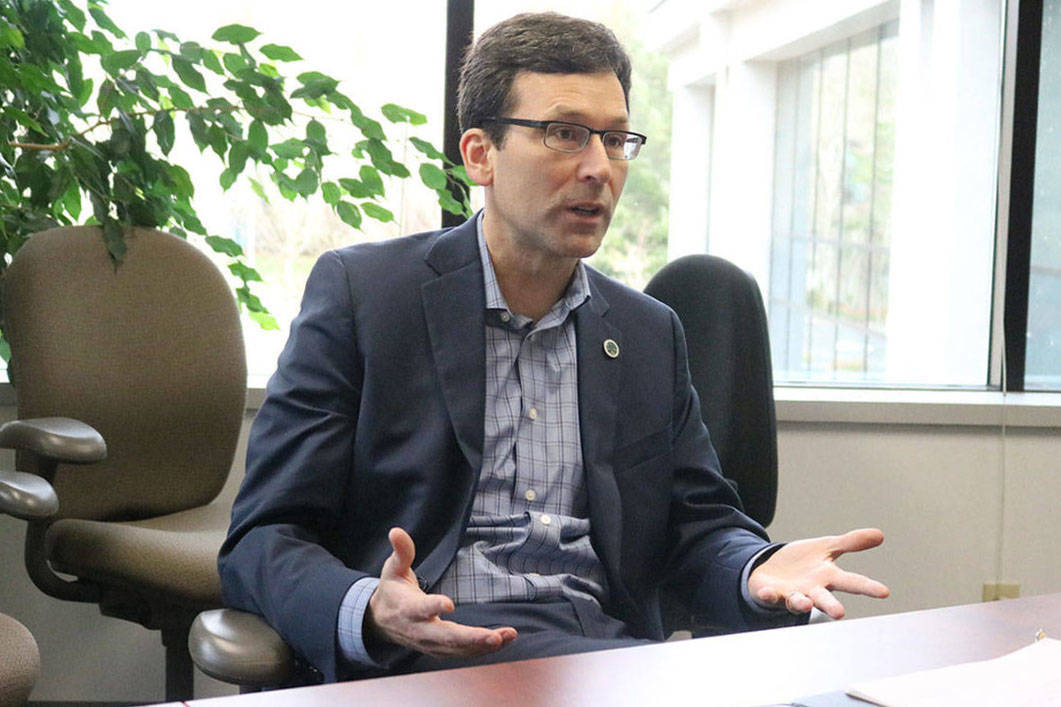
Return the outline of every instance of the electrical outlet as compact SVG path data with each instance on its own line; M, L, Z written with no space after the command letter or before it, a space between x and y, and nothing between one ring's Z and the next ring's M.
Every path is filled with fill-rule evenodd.
M983 584L982 593L982 601L986 602L1004 599L1018 598L1020 595L1020 587L1019 583L988 582Z

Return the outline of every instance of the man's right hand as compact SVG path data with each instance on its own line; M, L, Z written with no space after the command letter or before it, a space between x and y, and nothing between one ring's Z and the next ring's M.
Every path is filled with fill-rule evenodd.
M425 594L420 588L411 567L415 557L415 548L412 538L402 528L394 527L387 536L394 550L382 568L379 584L371 596L364 620L366 634L373 639L403 646L433 656L473 656L497 651L515 639L518 633L511 626L494 629L468 626L441 619L439 615L454 611L453 601L445 595Z

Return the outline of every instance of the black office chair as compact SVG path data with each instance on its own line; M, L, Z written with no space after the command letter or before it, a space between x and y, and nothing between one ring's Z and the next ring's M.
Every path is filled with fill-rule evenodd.
M748 515L765 527L773 520L777 494L777 432L767 319L760 291L753 277L729 261L712 255L691 255L677 259L661 269L645 287L645 292L673 308L685 329L692 382L700 398L702 418L709 431L725 476L735 487ZM695 636L720 632L688 612L674 595L664 590L661 596L665 625L668 630L689 630Z
M700 397L702 417L709 431L725 476L734 482L747 514L765 527L773 521L777 492L777 436L768 328L762 297L754 279L731 262L712 255L690 255L675 260L660 270L645 287L645 292L668 305L675 311L685 329L692 382Z

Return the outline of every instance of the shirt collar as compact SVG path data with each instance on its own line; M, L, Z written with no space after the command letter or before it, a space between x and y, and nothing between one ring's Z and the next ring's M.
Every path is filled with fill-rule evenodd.
M476 219L478 246L484 276L486 311L494 315L486 317L489 324L519 329L533 322L531 318L511 312L500 289L485 239L482 225L484 212L480 211ZM574 273L563 296L538 323L538 327L556 325L565 321L568 315L589 299L590 293L587 273L584 264L579 259Z

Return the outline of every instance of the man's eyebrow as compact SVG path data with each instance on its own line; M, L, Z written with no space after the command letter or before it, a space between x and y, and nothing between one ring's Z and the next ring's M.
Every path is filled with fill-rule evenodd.
M568 122L576 123L592 127L591 122L591 116L581 111L573 109L566 109L560 107L556 109L548 111L546 118L548 120ZM618 129L627 129L630 124L629 117L625 115L613 117L610 121L606 121L604 125L609 128Z

